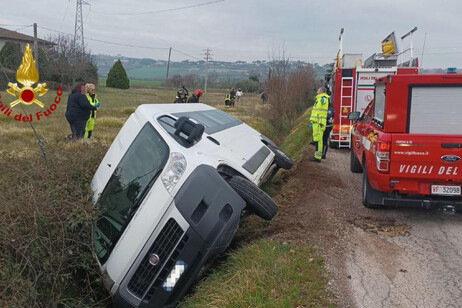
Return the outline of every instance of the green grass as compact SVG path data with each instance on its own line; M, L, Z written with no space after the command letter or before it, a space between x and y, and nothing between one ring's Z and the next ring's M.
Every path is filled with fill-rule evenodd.
M287 154L295 161L297 162L301 160L306 151L306 147L309 142L312 138L312 129L308 127L309 119L311 112L311 107L305 111L303 115L297 119L290 133L281 145L281 149Z
M313 249L307 246L283 243L276 241L261 239L244 246L234 251L208 276L203 280L194 293L182 303L181 307L279 307L335 307L335 303L331 301L330 296L325 290L327 279L323 266L323 261Z

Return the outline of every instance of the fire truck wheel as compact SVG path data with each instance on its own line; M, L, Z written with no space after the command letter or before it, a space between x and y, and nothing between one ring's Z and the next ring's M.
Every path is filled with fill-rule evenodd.
M273 199L257 186L248 180L242 177L238 176L234 176L229 180L228 184L243 198L250 210L263 219L269 221L276 215L278 208L277 204L275 203Z
M294 164L294 163L291 158L286 155L283 151L276 147L271 144L267 144L267 147L275 154L275 158L274 159L277 166L284 169L289 170L291 169Z
M352 146L350 153L350 168L351 172L356 173L361 173L363 170L361 165L359 161L354 152L353 148Z
M375 209L380 208L382 204L382 201L383 193L379 191L374 189L369 183L367 173L367 169L366 162L364 162L363 167L364 165L363 176L362 201L363 205L368 208Z

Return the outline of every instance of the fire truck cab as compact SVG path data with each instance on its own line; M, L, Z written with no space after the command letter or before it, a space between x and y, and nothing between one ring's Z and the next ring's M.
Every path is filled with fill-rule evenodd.
M362 113L358 111L350 113L348 118L354 122L351 137L351 172L363 172L363 186L362 201L365 206L374 208L383 205L396 206L400 205L424 207L439 207L449 214L462 207L462 74L399 74L385 76L377 80L374 91L374 98Z

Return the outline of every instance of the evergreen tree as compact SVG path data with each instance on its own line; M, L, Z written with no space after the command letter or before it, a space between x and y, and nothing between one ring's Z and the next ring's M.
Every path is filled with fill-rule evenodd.
M127 74L120 60L119 58L119 60L115 62L113 66L110 70L106 81L106 86L109 87L117 88L122 89L127 89L130 87L129 82L129 78L128 80Z
M5 67L16 71L21 63L22 55L19 43L10 41L7 41L3 47L0 51L0 64Z

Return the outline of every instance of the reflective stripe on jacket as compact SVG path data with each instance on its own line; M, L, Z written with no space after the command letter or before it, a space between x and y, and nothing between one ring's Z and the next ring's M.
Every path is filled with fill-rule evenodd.
M329 100L329 96L325 93L321 93L316 96L316 100L311 112L310 120L311 122L318 123L324 126L326 125L327 112L328 108Z

